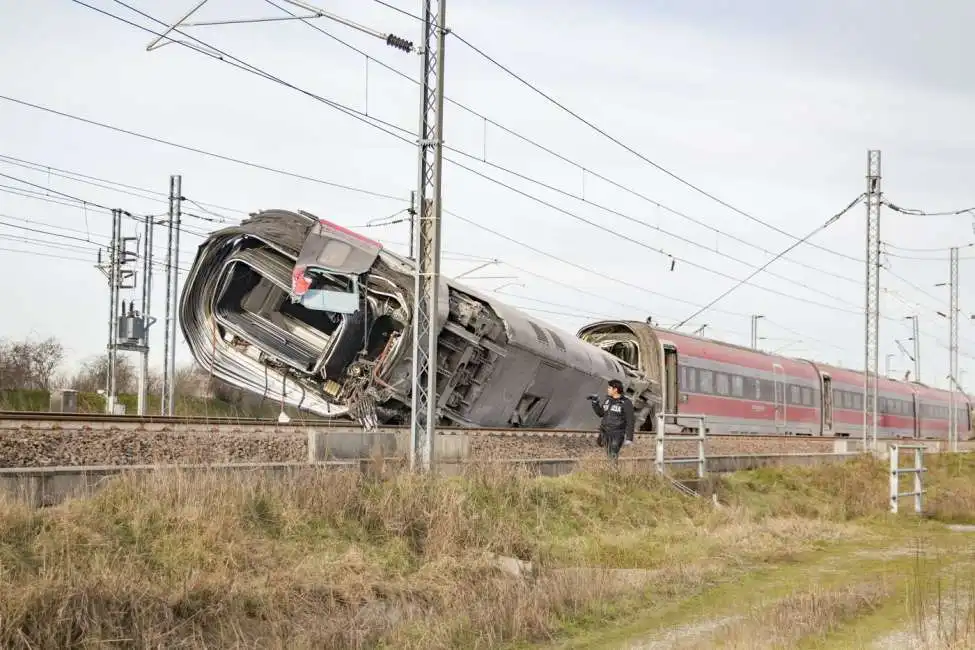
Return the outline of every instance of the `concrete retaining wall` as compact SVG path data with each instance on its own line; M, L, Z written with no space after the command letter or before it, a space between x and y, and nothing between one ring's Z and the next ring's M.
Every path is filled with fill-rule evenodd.
M0 495L24 502L33 507L53 506L69 498L81 498L91 495L113 477L122 474L147 474L154 471L172 469L184 472L258 472L281 475L314 467L327 471L343 470L367 471L374 465L370 460L333 460L325 462L307 463L250 463L203 465L159 466L104 466L70 467L18 468L0 469ZM809 465L842 462L855 455L811 454L788 455L756 455L740 457L713 457L707 459L707 470L712 473L727 472L770 466ZM559 459L535 459L494 461L499 463L520 465L541 476L555 476L567 474L577 469L584 461L580 459L563 458ZM457 458L450 460L441 458L437 470L444 475L460 474L469 463ZM654 470L653 458L635 456L620 459L621 465L642 468L649 472Z
M381 430L366 432L351 432L331 430L310 430L307 435L307 461L313 463L336 460L371 459L379 458L390 459L404 459L409 457L411 444L410 432L406 430ZM434 441L434 454L439 461L449 463L462 461L470 458L470 436L463 434L437 434Z

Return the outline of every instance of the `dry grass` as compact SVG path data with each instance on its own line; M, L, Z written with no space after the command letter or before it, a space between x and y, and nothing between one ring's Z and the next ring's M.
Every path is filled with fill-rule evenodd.
M510 640L547 639L565 620L601 615L601 608L619 588L608 577L544 571L537 579L515 579L494 568L491 552L551 564L555 559L546 541L584 536L618 518L620 524L649 526L665 515L699 516L704 510L676 499L653 499L660 487L652 477L592 474L572 480L539 480L495 468L455 480L424 478L401 473L379 479L350 472L301 471L284 479L258 473L233 478L161 472L144 480L123 477L91 499L36 513L8 503L0 509L0 646L8 648L72 647L112 641L133 647L438 647L494 647ZM630 513L634 498L646 508Z
M873 514L871 496L863 494L864 467L830 469L841 490L782 471L720 481L716 488L733 507L715 510L705 500L684 498L651 474L593 468L558 479L540 479L496 466L449 479L390 472L383 476L307 468L284 477L262 473L191 475L169 472L117 479L92 498L33 512L13 503L0 503L0 645L5 648L135 647L388 648L492 648L511 643L545 641L573 626L601 627L652 599L680 598L698 592L725 576L767 563L788 562L797 553L868 534L852 517ZM536 569L531 577L513 577L496 568L493 553L530 561ZM839 617L844 612L811 597L797 606Z
M706 642L683 647L706 648L794 648L801 642L824 639L826 635L858 617L876 610L893 592L892 586L884 582L870 581L831 588L810 588L793 593L765 607L753 607L746 615L715 630Z

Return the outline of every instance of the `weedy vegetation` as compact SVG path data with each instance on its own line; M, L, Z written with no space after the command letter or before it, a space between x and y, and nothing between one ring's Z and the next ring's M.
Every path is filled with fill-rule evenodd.
M594 464L562 478L540 478L500 466L472 467L460 477L424 477L390 470L367 473L307 468L287 474L160 471L110 480L95 495L36 511L9 500L0 505L0 647L13 648L137 647L142 648L505 648L579 644L590 648L685 625L687 647L785 647L824 642L861 621L881 617L886 606L928 613L931 584L910 588L901 577L845 573L841 562L823 579L803 579L806 565L836 556L853 566L857 549L902 543L901 529L929 530L936 524L886 516L886 469L876 461L861 460L817 469L767 469L714 479L710 485L723 507L682 495L652 474ZM930 459L928 506L932 517L965 522L973 516L975 463L967 459ZM876 568L890 561L874 557Z

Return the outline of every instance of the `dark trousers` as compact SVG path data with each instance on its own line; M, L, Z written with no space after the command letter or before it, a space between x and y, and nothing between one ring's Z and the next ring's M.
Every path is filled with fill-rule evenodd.
M621 436L619 437L607 437L605 447L606 452L609 459L615 462L618 458L622 446L625 438Z

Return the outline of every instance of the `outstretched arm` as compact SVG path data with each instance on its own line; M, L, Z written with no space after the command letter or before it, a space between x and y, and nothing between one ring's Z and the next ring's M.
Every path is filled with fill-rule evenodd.
M634 406L630 400L625 400L624 403L623 408L625 420L625 439L632 442L635 428L635 417Z
M602 406L598 399L592 399L591 403L593 410L597 417L601 418L605 415L605 411Z

